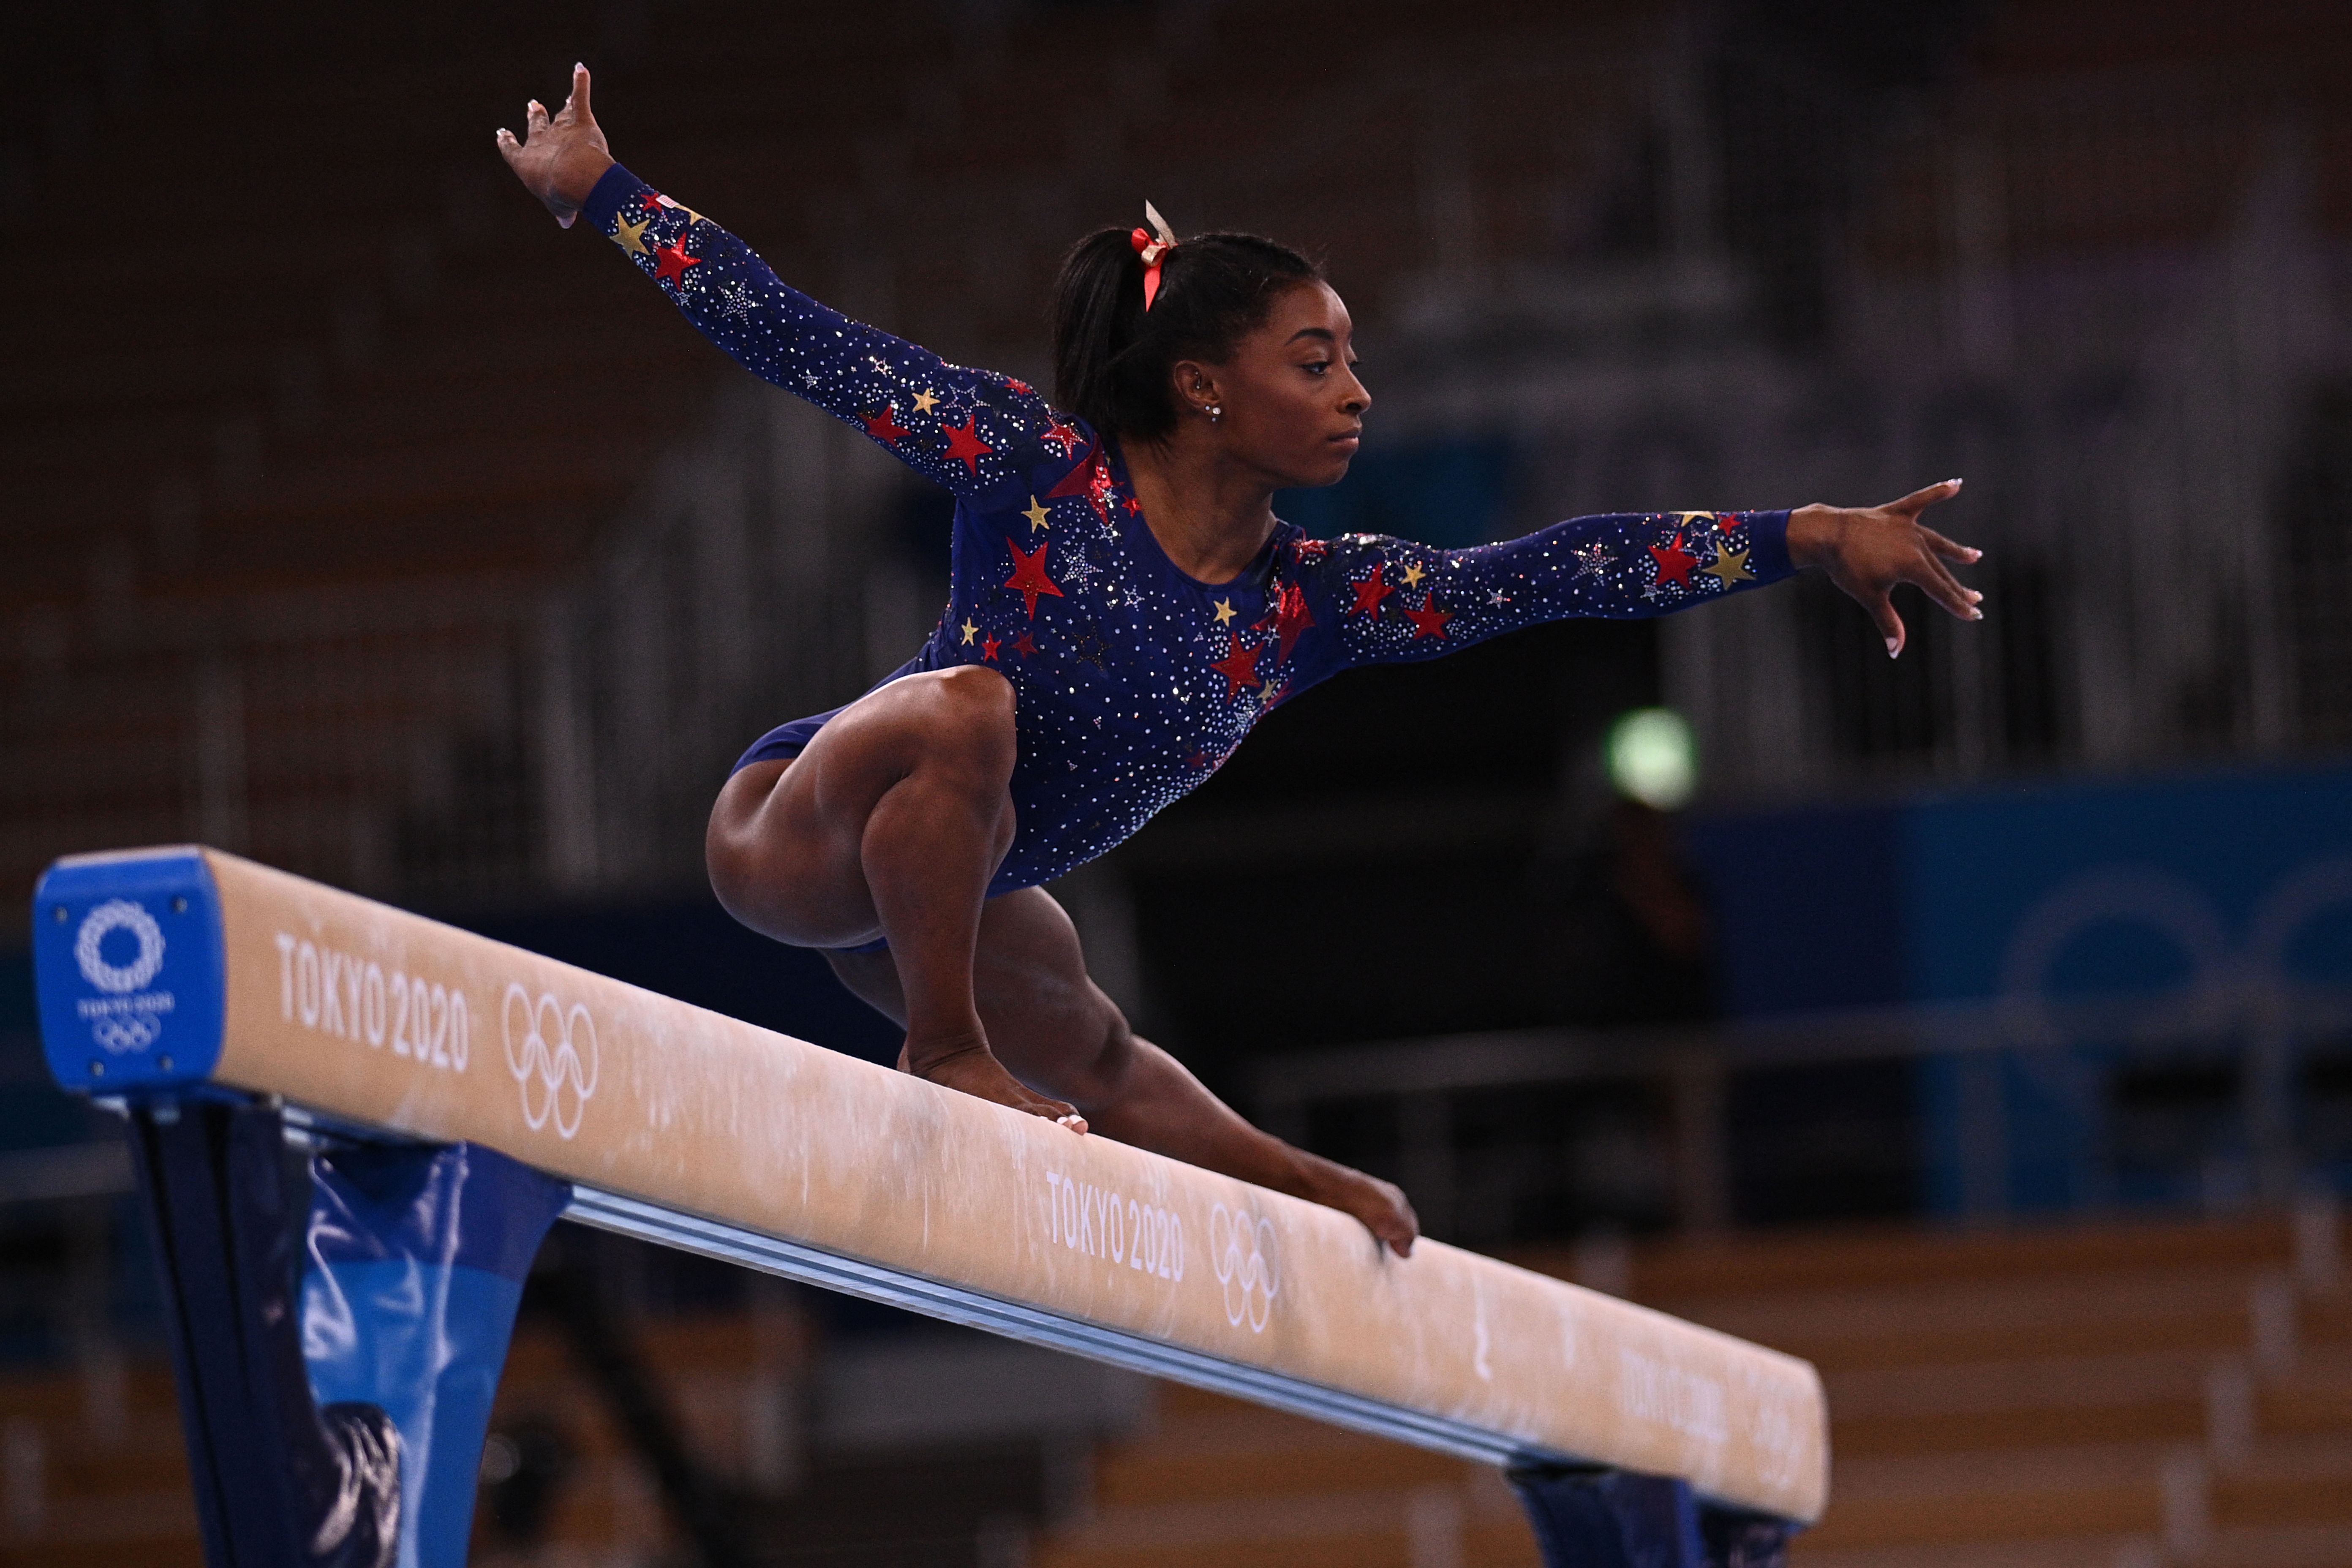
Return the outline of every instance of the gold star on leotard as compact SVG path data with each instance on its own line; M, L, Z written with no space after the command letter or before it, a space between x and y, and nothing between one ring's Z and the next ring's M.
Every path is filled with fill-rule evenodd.
M1409 563L1402 573L1402 582L1407 586L1417 585L1427 574L1417 563Z
M649 254L642 237L651 224L650 218L633 225L625 217L616 217L616 232L610 237L627 253L640 256Z
M1022 512L1028 520L1033 531L1042 529L1050 530L1049 514L1033 493L1030 506ZM920 395L919 395L917 407L920 408Z
M1223 626L1233 618L1236 613L1228 599L1214 601L1213 618L1215 625Z
M928 390L916 392L913 400L913 408L915 412L922 414L930 414L937 405L939 399L935 394Z
M971 645L980 628L968 618L961 626L962 646Z
M1749 552L1746 550L1733 550L1727 545L1719 546L1714 561L1704 571L1716 577L1727 588L1740 582L1756 581L1756 574L1748 564Z

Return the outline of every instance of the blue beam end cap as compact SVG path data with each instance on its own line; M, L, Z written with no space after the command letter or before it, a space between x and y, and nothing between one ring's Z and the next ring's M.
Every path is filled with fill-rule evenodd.
M68 857L52 865L36 887L33 913L34 971L41 1030L48 1066L58 1086L72 1092L130 1097L206 1081L218 1063L224 1035L226 988L225 937L217 890L201 853L192 846Z

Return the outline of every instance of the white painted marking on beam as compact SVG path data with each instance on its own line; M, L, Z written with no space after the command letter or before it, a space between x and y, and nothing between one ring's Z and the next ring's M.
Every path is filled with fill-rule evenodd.
M1711 1448L1719 1448L1729 1438L1727 1390L1720 1382L1628 1346L1620 1346L1619 1408L1636 1419L1661 1424Z
M1169 1281L1181 1283L1184 1270L1184 1235L1181 1217L1175 1213L1048 1168L1046 1174L1051 1240L1069 1249Z
M1268 1219L1232 1212L1221 1201L1213 1206L1210 1232L1210 1254L1223 1292L1229 1324L1237 1328L1246 1317L1255 1334L1265 1331L1280 1288L1273 1226Z
M387 971L380 962L280 930L273 934L280 963L281 1019L311 1031L377 1049L385 1048L422 1068L464 1073L470 1061L470 1010L463 988L395 968Z
M542 992L534 1000L523 985L510 982L500 1010L506 1061L520 1089L525 1122L536 1131L552 1121L560 1137L568 1141L575 1136L600 1077L601 1055L593 1020L584 1005L574 1003L568 1009L551 993Z

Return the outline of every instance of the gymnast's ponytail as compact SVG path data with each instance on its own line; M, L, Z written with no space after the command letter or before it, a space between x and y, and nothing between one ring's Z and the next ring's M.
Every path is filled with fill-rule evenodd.
M1129 230L1107 227L1080 240L1066 255L1055 286L1052 309L1055 402L1111 440L1162 438L1174 428L1179 413L1171 381L1173 364L1187 358L1214 363L1227 359L1239 339L1263 322L1284 289L1323 278L1321 268L1307 257L1275 241L1245 234L1215 232L1184 239L1161 256L1160 287L1146 310L1145 263Z

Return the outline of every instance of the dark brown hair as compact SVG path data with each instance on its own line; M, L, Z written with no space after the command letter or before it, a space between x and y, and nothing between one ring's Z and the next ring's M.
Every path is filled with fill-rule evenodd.
M1255 235L1218 231L1185 238L1163 258L1160 288L1149 312L1143 303L1144 266L1126 229L1106 228L1083 238L1066 254L1055 289L1052 311L1055 402L1109 439L1161 437L1174 427L1179 412L1171 384L1171 367L1181 359L1223 362L1244 335L1265 321L1277 296L1290 287L1322 279L1321 266L1290 247Z

